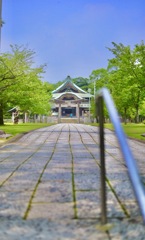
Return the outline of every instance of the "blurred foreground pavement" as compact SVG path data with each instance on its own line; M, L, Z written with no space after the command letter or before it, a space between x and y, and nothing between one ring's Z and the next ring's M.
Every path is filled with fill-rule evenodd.
M105 130L105 143L106 165L107 180L106 184L107 190L107 208L108 224L102 227L100 220L100 183L99 150L99 143L98 128L80 124L58 124L45 128L36 130L25 135L17 141L4 145L0 149L0 240L10 240L43 239L50 240L94 240L99 239L103 240L138 239L136 240L145 239L145 229L133 192L128 176L126 167L113 132L109 130ZM134 156L137 161L143 181L145 182L145 144L134 140L128 140Z

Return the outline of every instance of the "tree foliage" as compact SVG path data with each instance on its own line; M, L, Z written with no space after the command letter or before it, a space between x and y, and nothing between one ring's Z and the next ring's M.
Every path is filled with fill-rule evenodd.
M89 82L90 83L88 78L78 77L79 78L74 78L73 81L76 85L86 91L88 91L89 86Z
M49 106L48 102L50 98L50 94L48 90L49 88L49 83L46 88L46 83L42 83L42 74L44 73L44 69L45 65L37 67L33 67L34 59L35 52L23 46L13 45L15 46L11 46L11 50L9 53L5 53L1 54L0 59L0 124L3 124L3 112L7 110L9 106L19 106L22 111L30 111L33 113L41 114L40 113L46 114L49 110Z
M113 54L113 58L108 60L108 65L107 69L98 69L93 71L90 77L91 81L95 81L95 88L97 89L103 87L107 87L110 91L115 101L117 107L121 115L125 120L128 118L134 118L137 123L139 120L140 110L145 99L145 90L144 92L145 84L145 46L143 40L140 44L136 44L132 50L130 46L124 46L122 43L118 44L112 42L113 47L107 49Z

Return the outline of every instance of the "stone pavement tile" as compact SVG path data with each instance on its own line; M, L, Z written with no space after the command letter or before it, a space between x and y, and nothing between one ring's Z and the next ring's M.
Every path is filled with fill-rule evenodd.
M126 202L124 201L135 199L135 197L131 184L128 180L126 181L121 181L120 179L118 180L111 180L110 182L113 188L117 194L118 198L123 202Z
M17 189L12 191L8 191L6 187L5 186L1 188L0 201L1 203L5 201L6 202L10 202L10 201L14 202L17 201L23 201L28 202L31 196L33 191L29 190L29 191L22 189L21 190Z
M137 240L144 240L145 238L145 228L144 224L140 223L143 221L139 218L136 218L136 221L132 221L127 219L125 219L121 221L116 219L111 221L113 225L113 226L109 231L109 233L111 240L130 240L134 239Z
M15 153L17 151L22 149L22 146L16 143L12 143L14 144L9 144L2 146L1 150L3 151L1 152L7 151L11 153Z
M100 218L101 210L101 202L100 191L77 191L76 194L76 202L77 206L78 218ZM125 218L126 216L124 212L114 195L111 191L108 191L107 194L107 217L110 218Z
M0 206L0 217L7 217L9 218L13 216L13 217L16 216L14 217L19 217L23 218L23 216L26 210L27 206L27 202L23 201L24 202L6 202L2 204L2 209Z
M82 150L86 150L86 147L84 145L81 140L77 140L77 138L75 141L71 140L70 145L71 143L71 148L74 150L78 150L78 149ZM75 136L74 137L75 139Z
M86 147L90 150L96 149L99 150L99 145L98 145L95 143L94 142L93 138L92 140L90 140L85 143L85 147Z
M61 171L60 168L53 167L51 168L48 163L47 167L44 172L42 177L41 181L52 181L56 180L61 181L71 181L72 177L72 174L70 169L66 168L61 168Z
M33 203L54 203L71 202L73 201L72 196L72 182L70 181L65 181L61 179L59 180L54 181L50 181L44 182L42 180L38 187L33 200Z
M40 150L43 151L53 152L55 145L55 141L53 144L48 142L44 142L46 143L43 143L43 145L41 145ZM30 146L31 148L31 145Z
M118 145L112 132L108 131L105 137L107 141L106 165L107 177L112 187L117 194L121 202L129 213L131 214L131 218L127 218L121 206L118 202L114 194L107 184L107 214L109 223L114 225L108 229L110 236L96 225L100 225L100 186L99 182L100 174L99 168L92 157L93 155L99 163L99 156L98 145L94 144L90 134L94 137L94 141L98 141L97 134L92 132L89 126L81 125L61 124L50 129L57 129L51 134L49 127L44 130L34 132L16 144L11 144L7 147L3 148L1 160L5 162L0 164L3 175L2 180L8 176L14 170L13 167L22 164L1 188L0 203L0 239L5 240L25 240L24 235L29 239L51 239L59 240L70 239L87 240L106 239L110 240L123 239L144 239L145 234L144 227L141 219L137 220L140 216L126 172L125 164L118 149ZM41 173L54 150L54 147L56 147L52 158L44 172L33 199L28 216L28 220L24 221L22 219L27 208L30 199L35 188ZM136 142L132 147L142 172L143 180L144 178L144 150L138 148ZM82 191L75 191L76 203L72 203L72 169L75 182L75 190L84 190ZM76 216L76 210L80 219L76 220L72 219ZM62 126L66 132L59 135ZM70 145L68 144L68 133L70 133ZM5 155L8 149L11 155ZM72 155L70 151L70 146L74 157L72 160ZM28 158L27 162L22 162ZM48 203L48 198L52 202ZM95 189L99 191L90 191ZM29 157L35 152L31 158ZM20 233L24 233L22 237ZM67 131L70 127L70 132ZM58 139L58 144L55 143ZM83 133L86 131L90 133Z
M66 148L66 149L70 148L69 139L69 134L65 134L67 135L62 138L61 137L60 135L56 143L55 147L58 149L62 148Z
M96 162L94 158L92 156L88 158L89 157L77 158L77 156L73 158L74 163L78 164L76 163L84 164L88 164L88 166L91 162L91 166L92 165L96 166Z
M86 150L80 150L82 149L78 150L80 149L75 150L77 149L73 150L72 148L73 157L76 158L87 158L87 159L92 158L92 157L89 152L88 154Z
M89 148L89 152L90 151L92 156L94 157L92 158L96 158L97 155L97 158L100 158L100 151L99 153L98 149L94 148L93 149Z
M142 177L145 176L145 163L138 165L138 169L140 174Z
M110 166L108 170L108 166L106 169L106 173L107 177L109 180L114 182L115 181L125 182L129 182L128 172L127 174L126 169L123 171L123 169L121 169L117 166L116 168L112 167L112 171L111 172L111 168Z
M32 193L31 191L12 191L6 191L5 188L2 188L0 196L0 216L16 216L23 217L24 214L26 210L28 202L29 202L30 197Z
M122 165L124 163L125 165L124 157L123 159L122 153L121 155L119 151L117 155L115 155L108 152L110 151L105 151L106 163L110 161L111 163L112 159L114 163L117 162L115 163L120 163L121 161Z
M76 158L91 158L92 157L90 153L86 151L87 152L73 152L73 157Z
M47 150L48 151L40 150L38 152L34 153L33 158L36 158L38 159L41 158L39 159L44 158L50 158L52 154L52 152Z
M74 217L74 203L72 202L66 203L45 203L43 204L35 203L31 205L31 209L28 215L28 219L35 219L40 218L47 219L51 221L55 219L57 220L61 219L62 220L69 219L73 219Z
M51 153L50 156L45 156L41 155L43 156L37 155L33 154L35 155L31 156L28 160L28 164L30 162L32 164L39 164L39 162L42 166L43 167L47 162L50 158L51 157Z
M70 149L69 140L68 142L68 138L66 135L64 139L60 139L60 136L55 146L55 148L59 150L59 149L63 148L64 149Z
M71 147L64 148L66 147L61 148L63 147L59 148L56 148L54 154L54 155L59 156L60 156L64 155L64 153L70 156L71 155L70 148Z
M75 140L75 143L74 141L73 143L71 139L71 147L74 151L80 150L81 151L86 151L86 148L82 142L80 141Z
M20 174L24 174L26 173L30 179L31 175L32 176L36 178L38 178L42 171L43 167L42 168L41 163L36 163L38 164L34 163L26 163L22 165L21 165L17 171L16 170L17 175L18 173Z
M60 152L55 151L53 155L53 158L63 158L61 159L66 158L70 158L72 156L71 153L72 152L68 152L64 151Z
M116 152L114 152L106 151L106 153L111 155L114 159L120 161L121 163L122 159L122 156L120 155ZM108 156L108 155L107 154L107 156Z
M100 152L98 151L92 151L92 154L95 160L100 161Z
M111 190L107 190L107 200L106 204L107 212L107 218L125 218L127 217L125 213L120 204L116 198L114 194Z
M141 173L140 177L141 175L141 179L145 186L145 174L142 175Z
M22 160L23 162L24 159L28 159L29 157L33 155L34 151L33 149L30 151L26 149L22 149L21 151L18 151L13 154L10 154L12 155L5 160L10 161L8 160L13 161L21 161Z
M9 152L4 151L4 153L1 149L0 154L0 162L7 158L11 156L12 154L13 153Z
M7 177L8 179L12 172L12 169L1 169L0 174L1 174L0 177L0 186L3 185L3 181L4 183L7 179Z
M31 171L24 171L24 170L22 167L21 169L17 169L13 174L9 180L8 184L12 185L10 186L15 185L19 184L17 185L19 185L24 182L27 181L33 182L33 181L37 182L38 179L40 174L39 172L35 170L36 171L31 173L33 174L30 174Z
M94 164L89 163L91 164L87 164L83 163L85 164L81 163L75 163L76 161L74 160L74 173L90 174L98 174L99 171L97 170L99 169L96 164L92 163Z
M127 170L126 165L123 159L123 162L122 159L117 160L119 159L113 157L112 155L106 154L105 158L106 157L105 161L106 159L106 168L111 168L113 169L111 170L116 169L118 168L120 172L121 171L127 172Z
M135 218L141 215L139 208L137 204L137 200L136 202L135 198L127 200L124 202L124 205L129 213L131 218L137 219Z
M58 158L64 159L63 158L65 159L70 158L72 158L72 155L69 148L68 150L63 149L65 150L62 149L60 150L56 150L53 152L53 156L52 157L57 159Z
M108 161L108 163L110 159L110 162L112 158L114 164L117 163L115 164L119 163L117 164L121 163L119 164L124 164L124 167L126 163L125 162L124 158L122 157L123 156L118 153L110 153L107 151L105 152L106 162Z
M11 170L11 172L16 169L16 167L20 164L19 161L5 161L7 160L3 161L4 162L0 163L0 168L1 170L6 172L7 171Z
M35 189L36 181L37 180L33 180L33 181L28 179L24 179L18 182L19 181L8 181L4 184L3 188L4 187L6 191L20 191L22 190L27 191L25 190L30 191L28 190L33 191Z
M63 219L61 220L56 221L44 220L40 218L36 219L31 219L26 221L24 220L14 218L8 220L4 218L2 218L0 230L0 234L1 240L31 240L29 239L38 240L65 240L97 240L109 240L108 234L103 231L98 230L96 226L97 226L96 221L90 220L86 221L72 220L68 219L64 221Z
M48 165L48 168L51 168L49 169L54 168L66 169L69 168L67 169L72 169L72 164L71 159L67 159L67 162L66 160L62 161L61 160L61 159L58 160L57 158L56 160L54 159L50 161Z
M88 219L93 218L100 218L100 204L97 203L100 203L100 192L98 191L76 191L76 203L78 218Z
M76 158L73 160L74 164L74 169L75 167L77 171L77 168L84 168L88 169L91 168L95 168L97 172L99 171L99 167L98 166L92 157L92 159L84 159L86 158L82 159Z
M49 161L50 160L46 158L44 159L39 159L38 161L38 159L35 161L29 161L20 166L18 170L16 171L22 173L26 173L30 176L33 175L35 176L36 174L36 176L42 172L45 166Z
M75 190L99 190L100 188L100 176L99 176L96 174L89 174L91 173L86 174L82 173L84 174L80 173L76 173L74 174L75 184Z
M31 157L34 153L35 151L36 153L37 149L31 149L33 148L29 149L28 148L24 149L20 149L22 150L16 153L11 155L10 158L11 159L15 160L25 158L25 159Z
M62 156L55 154L52 155L52 159L50 160L55 161L62 162L66 161L66 164L69 160L71 163L72 159L72 155L71 154L67 155L65 155L65 151Z
M46 142L39 146L38 147L37 151L39 152L40 151L48 152L48 154L51 153L53 153L56 146L55 147L56 142L55 141L53 142Z
M117 153L121 151L117 148L116 147L115 145L112 145L107 142L105 142L105 150L107 150L107 152L110 152Z

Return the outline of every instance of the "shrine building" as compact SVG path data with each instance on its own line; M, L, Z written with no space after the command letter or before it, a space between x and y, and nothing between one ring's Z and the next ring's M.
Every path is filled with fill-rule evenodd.
M56 89L57 90L52 91L52 107L51 105L52 112L52 116L56 117L59 123L65 120L66 119L71 118L76 119L76 122L81 123L79 122L83 122L84 117L89 117L90 119L90 100L92 96L90 93L85 91L72 82L72 81L69 75L63 84Z

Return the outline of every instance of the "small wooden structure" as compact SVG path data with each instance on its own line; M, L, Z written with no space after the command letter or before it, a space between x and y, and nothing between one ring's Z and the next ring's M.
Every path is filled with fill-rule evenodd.
M18 124L19 118L19 111L17 107L15 107L11 109L7 112L11 112L12 114L12 121L14 124Z

